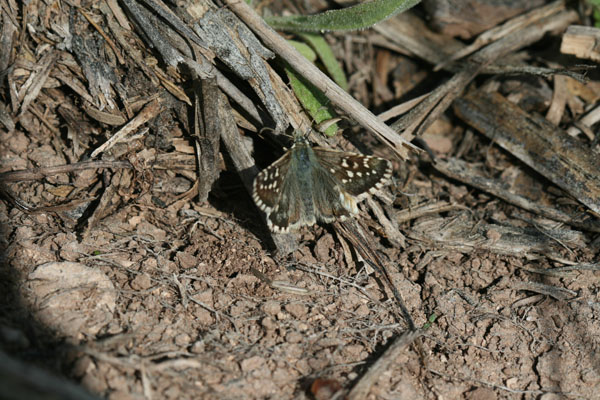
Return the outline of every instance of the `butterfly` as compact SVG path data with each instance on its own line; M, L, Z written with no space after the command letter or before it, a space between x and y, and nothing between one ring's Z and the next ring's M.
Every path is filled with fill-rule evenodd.
M358 213L357 203L387 184L392 174L392 164L387 160L377 157L311 146L305 135L295 134L293 145L284 155L258 174L254 181L252 197L259 209L265 212L268 226L273 232L282 233L296 230L305 225L311 226L318 222L330 223L338 219L342 221L354 214Z

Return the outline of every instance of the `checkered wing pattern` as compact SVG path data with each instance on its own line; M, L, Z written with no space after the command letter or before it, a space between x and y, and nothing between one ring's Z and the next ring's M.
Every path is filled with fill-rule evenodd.
M268 226L273 232L286 232L307 225L312 225L319 221L329 223L338 219L343 220L349 216L358 213L357 203L387 183L392 173L391 162L380 158L316 147L312 148L305 138L297 137L293 146L285 155L257 175L253 188L253 198L258 207L266 213Z
M392 164L387 160L377 157L316 147L313 149L323 168L330 172L341 185L342 189L349 195L354 197L359 202L388 183L392 174Z
M258 174L255 179L253 185L253 199L259 208L266 213L272 212L278 205L282 201L289 201L287 192L285 195L283 189L286 176L288 174L290 163L290 153L288 150L284 155Z
M292 176L294 171L290 171L290 163L291 153L289 150L279 159L258 174L254 181L253 188L253 199L259 208L266 213L268 226L273 232L283 233L302 225L313 225L316 221L305 218L302 209L302 204L298 202L298 181Z

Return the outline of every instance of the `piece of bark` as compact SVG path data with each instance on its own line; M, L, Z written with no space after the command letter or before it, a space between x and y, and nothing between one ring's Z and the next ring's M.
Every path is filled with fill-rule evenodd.
M124 169L131 169L132 165L126 161L105 161L100 160L96 161L87 161L64 165L46 167L34 168L26 170L9 171L9 172L0 173L0 182L4 183L21 181L36 180L40 180L50 176L61 174L70 173L83 170L92 169Z
M406 249L406 243L405 238L399 230L397 222L393 220L388 219L379 203L375 201L372 197L367 197L367 203L374 215L377 220L383 228L385 233L385 236L395 248Z
M89 116L93 119L101 123L112 126L121 126L127 122L125 118L117 109L111 110L112 112L101 111L92 106L92 104L84 102L82 105L82 108L86 113Z
M542 216L577 227L578 228L595 232L600 232L600 222L585 214L581 215L573 215L559 210L555 208L538 204L531 200L521 195L508 190L508 184L497 179L485 177L482 172L473 166L461 160L452 158L447 160L438 159L433 164L434 168L440 172L451 178L467 184L500 198L507 202Z
M554 125L558 126L559 125L566 108L567 100L570 94L567 88L567 77L558 75L554 77L554 90L552 100L550 106L547 111L546 115L546 119Z
M569 299L575 298L577 296L577 292L564 288L533 282L520 282L512 289L524 291L528 291L545 295L545 296L549 296L559 301L565 301Z
M2 27L2 31L0 35L0 71L3 73L9 66L11 58L13 55L13 42L16 38L17 31L16 18L4 9L2 15L3 22Z
M479 91L469 94L457 100L454 109L459 117L526 164L567 192L598 215L600 211L600 169L599 156L586 146L540 116L530 115L497 93L491 94Z
M23 97L20 112L20 117L27 111L29 106L37 97L44 84L49 76L51 69L52 69L57 58L57 53L53 51L49 51L40 59L38 65L36 65L35 69L20 89L27 88Z
M117 102L113 88L118 86L120 81L117 76L112 64L106 58L106 53L102 52L103 40L97 39L92 35L84 36L80 35L75 26L70 26L72 31L72 52L78 61L85 77L87 79L89 91L96 107L101 110L107 107L111 109L117 108Z
M12 132L15 128L15 124L10 114L10 111L7 105L6 105L2 102L0 102L0 123L5 127L8 132Z
M139 47L131 44L128 36L133 35L131 24L126 23L127 29L121 24L117 23L118 18L113 12L113 8L103 3L99 3L98 6L100 11L104 13L105 20L115 39L122 49L123 53L127 55L128 61L134 63L136 68L146 76L152 86L158 86L160 83L151 66ZM117 14L124 14L121 9Z
M239 76L248 82L260 98L276 124L276 131L280 132L284 131L287 125L287 119L273 88L265 60L274 57L273 53L261 44L251 31L243 24L239 20L232 12L225 8L210 9L197 19L193 28L207 43L220 59Z
M102 192L97 203L90 205L79 219L75 230L79 232L82 238L86 238L97 225L100 221L117 210L123 204L125 204L132 198L124 193L120 193L119 189L123 187L131 187L132 176L131 172L123 173L123 170L119 170L111 176L104 174L104 182L106 186Z
M595 135L589 135L588 128L600 121L600 106L596 106L585 114L576 124L568 129L567 132L570 136L576 136L580 131L580 129L585 133L592 142L595 138Z
M560 51L564 54L574 55L579 58L588 59L598 62L600 59L600 29L594 27L573 25L568 28L562 39Z
M154 118L163 111L164 108L162 99L158 98L151 99L140 112L124 126L112 136L108 140L93 151L90 158L96 158L100 153L106 152L118 143L126 140L127 136L133 133L141 126Z
M201 79L195 83L196 90L193 127L193 134L196 139L197 154L198 160L198 199L201 203L207 200L213 184L217 179L219 175L219 141L221 129L219 115L219 102L214 101L220 93L216 83L216 78Z
M396 212L395 217L398 224L399 224L428 215L437 214L460 209L465 207L455 204L451 204L445 201L436 201L434 202L424 204L414 207L407 208Z

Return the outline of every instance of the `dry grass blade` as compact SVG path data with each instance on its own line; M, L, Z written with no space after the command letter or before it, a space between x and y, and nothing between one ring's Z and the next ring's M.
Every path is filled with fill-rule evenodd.
M334 105L339 107L366 128L380 137L386 143L394 144L393 150L403 159L408 159L408 152L403 146L415 149L407 140L397 134L338 86L334 82L300 54L264 22L246 3L235 0L226 0L229 7L240 16L243 21L260 36L262 40L297 71L322 91L331 100Z
M367 372L361 378L348 394L348 399L351 400L355 399L357 400L366 398L371 388L377 381L381 375L390 369L391 364L397 360L402 352L406 351L407 347L409 346L423 334L418 331L407 331L394 339L392 343L384 353L374 364L370 366Z

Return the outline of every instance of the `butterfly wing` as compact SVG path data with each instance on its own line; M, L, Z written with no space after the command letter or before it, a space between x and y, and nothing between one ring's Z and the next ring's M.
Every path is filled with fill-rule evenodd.
M267 213L267 224L271 231L279 233L285 233L294 230L303 225L315 224L314 217L311 221L303 212L302 204L298 196L299 191L297 181L290 176L284 179L280 198L278 203L272 211Z
M322 165L318 165L313 168L312 175L314 189L313 190L313 199L316 218L320 221L328 223L338 219L342 220L354 213L358 212L354 199L346 193L340 185L340 183L331 172Z
M360 201L380 188L387 184L392 174L392 164L387 160L377 157L348 152L343 152L319 147L315 147L314 150L323 168L332 174L341 186L341 189L349 195L355 197L356 201Z
M283 156L266 168L258 173L253 184L253 199L259 208L267 214L273 211L281 201L285 179L289 169L290 152L286 152Z
M293 156L289 150L281 158L259 173L255 179L253 187L253 199L259 208L266 213L267 225L273 231L279 233L287 232L291 229L295 229L303 225L311 225L315 223L314 213L308 213L303 212L303 206L297 176L293 175L298 172L290 170L290 158Z

